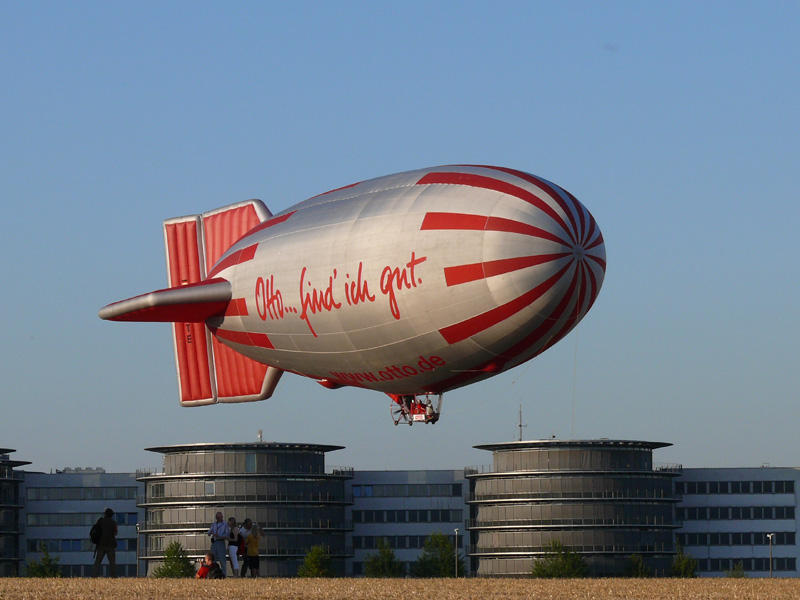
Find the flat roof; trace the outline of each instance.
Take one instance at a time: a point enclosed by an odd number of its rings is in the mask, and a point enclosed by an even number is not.
[[[588,440],[582,439],[575,440],[553,439],[531,440],[516,441],[490,444],[477,445],[473,448],[491,451],[505,451],[531,449],[545,449],[551,447],[605,448],[625,448],[656,449],[671,446],[673,443],[630,440],[620,440],[601,438]]]
[[[303,443],[261,442],[253,442],[245,443],[235,442],[233,443],[203,443],[183,444],[145,448],[146,451],[156,452],[164,454],[168,454],[182,452],[194,452],[216,450],[237,450],[241,451],[252,450],[289,450],[301,452],[328,452],[343,449],[345,446]]]

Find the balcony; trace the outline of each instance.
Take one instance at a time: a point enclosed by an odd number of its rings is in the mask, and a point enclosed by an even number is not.
[[[354,503],[352,493],[335,494],[323,493],[308,493],[306,494],[237,494],[228,496],[220,494],[196,496],[164,496],[147,498],[140,496],[137,500],[137,505],[141,507],[154,506],[169,504],[217,504],[250,503],[273,504],[329,504],[346,505]]]
[[[467,529],[472,530],[495,529],[506,529],[529,528],[534,529],[555,527],[559,528],[570,527],[646,527],[675,528],[679,527],[674,521],[660,516],[644,516],[640,518],[617,518],[605,519],[601,518],[573,519],[566,518],[558,519],[523,519],[490,521],[470,518],[467,522]]]
[[[260,529],[264,532],[295,530],[332,531],[343,532],[353,530],[353,524],[351,520],[313,519],[297,521],[271,521],[263,524],[259,523]],[[209,528],[209,523],[162,523],[146,522],[140,528],[140,533],[171,532],[182,531],[186,532],[205,533]]]

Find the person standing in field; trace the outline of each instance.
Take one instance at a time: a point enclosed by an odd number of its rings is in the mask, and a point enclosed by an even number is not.
[[[115,556],[117,544],[116,537],[118,533],[117,523],[113,518],[114,511],[110,508],[105,508],[104,515],[98,522],[101,529],[100,538],[96,546],[96,555],[93,570],[93,577],[98,577],[100,570],[102,561],[104,557],[108,557],[109,573],[110,577],[116,578],[116,563]]]
[[[214,556],[216,562],[220,565],[223,575],[227,575],[227,543],[230,537],[230,529],[228,524],[224,519],[222,512],[218,511],[215,516],[215,521],[210,527],[207,533],[211,538],[212,542],[211,547],[211,552]]]
[[[238,555],[240,536],[240,530],[234,517],[229,517],[228,524],[230,531],[230,536],[228,540],[228,550],[232,571],[232,576],[235,577],[239,575],[239,564]]]
[[[248,534],[245,539],[246,549],[245,566],[250,569],[251,577],[259,577],[259,540],[261,536],[259,527],[257,523],[251,522]],[[246,569],[243,566],[242,575],[243,577]],[[248,524],[249,518],[245,522],[245,526]]]

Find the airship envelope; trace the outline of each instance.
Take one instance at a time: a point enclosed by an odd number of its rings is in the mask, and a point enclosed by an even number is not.
[[[172,321],[181,404],[188,405],[259,400],[270,396],[284,370],[311,378],[327,387],[354,386],[389,393],[404,419],[435,421],[419,400],[496,375],[536,356],[566,336],[592,306],[602,285],[606,264],[604,239],[592,215],[573,195],[553,183],[524,172],[492,166],[442,166],[376,178],[318,195],[273,216],[261,201],[249,200],[205,213],[163,222],[170,287],[104,307],[99,316],[112,321]]]

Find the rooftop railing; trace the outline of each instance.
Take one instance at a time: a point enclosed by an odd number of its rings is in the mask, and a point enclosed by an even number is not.
[[[328,476],[352,478],[354,474],[354,467],[329,465],[322,469],[315,466],[305,470],[299,470],[249,471],[234,470],[210,471],[186,471],[179,473],[166,473],[164,469],[146,468],[136,469],[136,478],[152,477],[193,476],[200,477],[227,476],[231,475],[249,477],[261,476],[266,477],[303,477]]]

